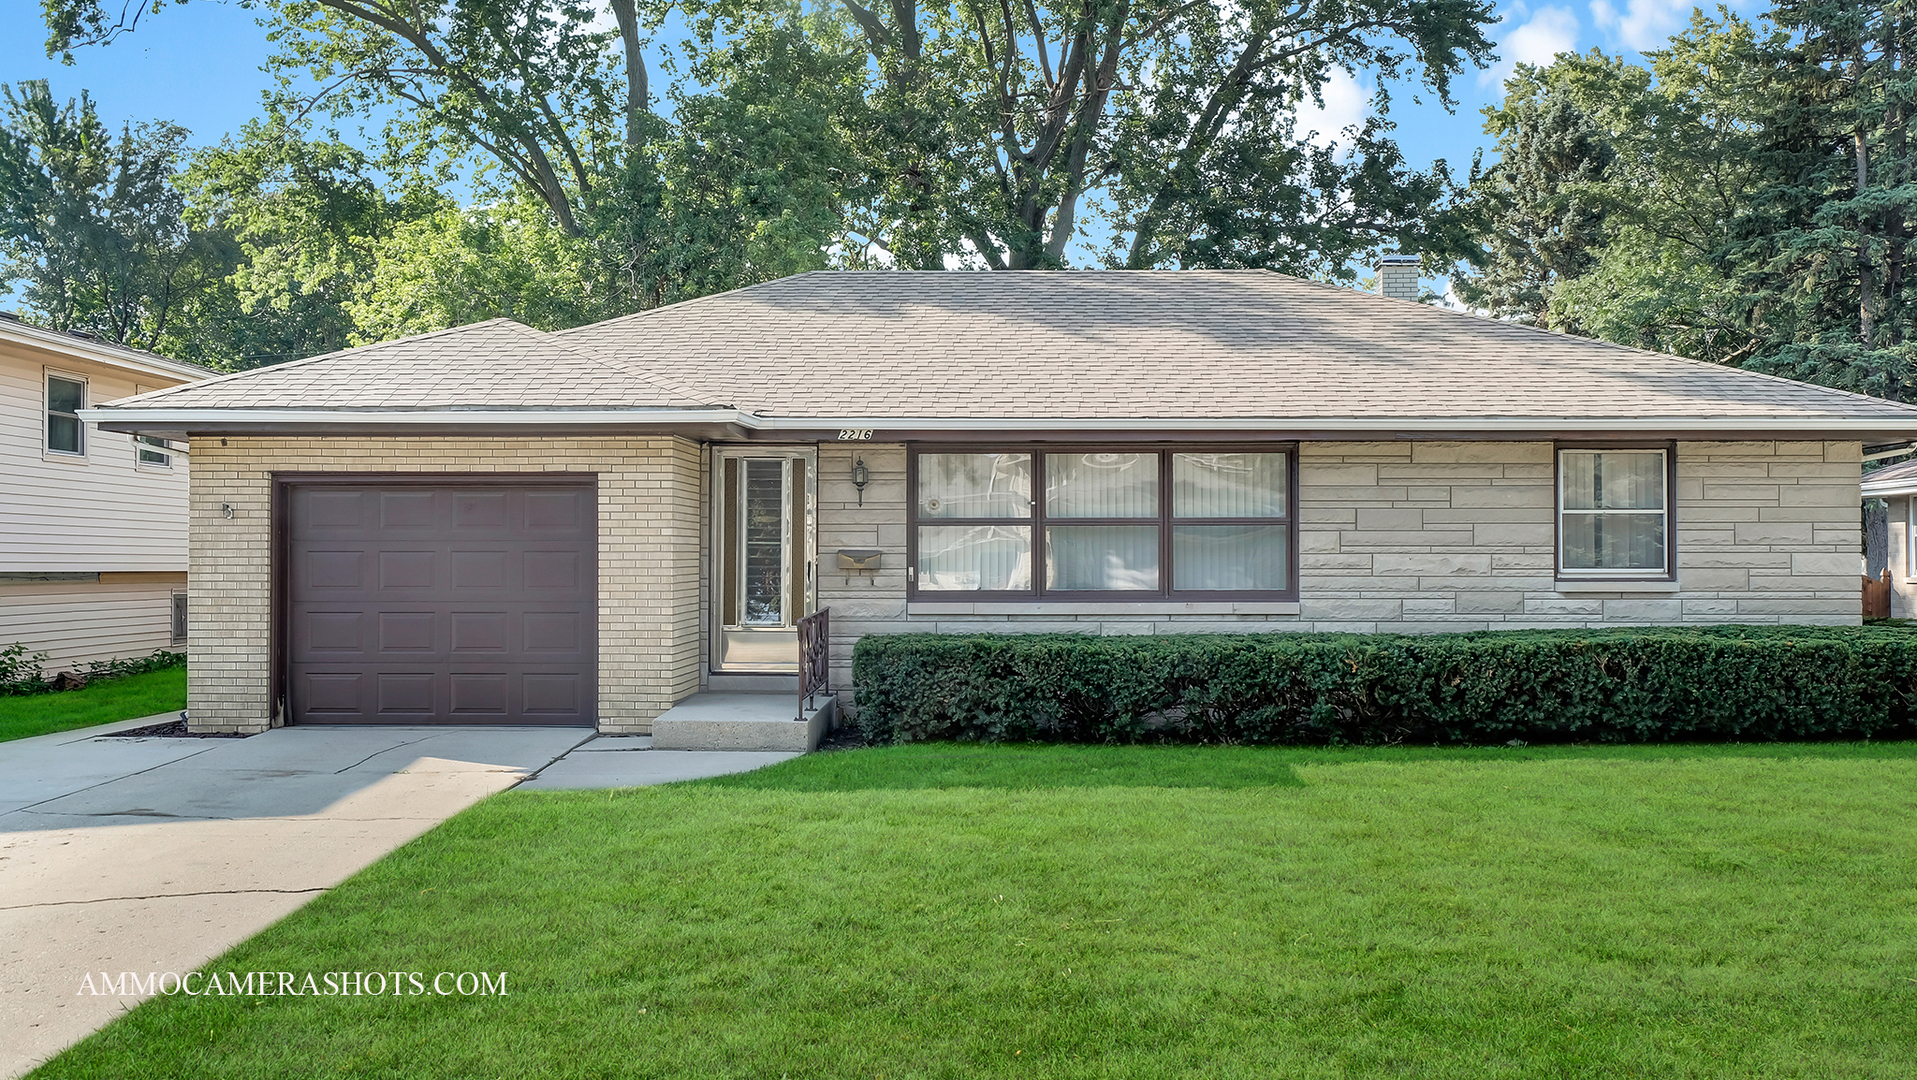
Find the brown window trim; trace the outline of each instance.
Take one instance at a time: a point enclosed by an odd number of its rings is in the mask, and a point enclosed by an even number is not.
[[[907,443],[906,482],[907,602],[998,603],[1139,603],[1235,601],[1296,602],[1299,596],[1299,466],[1297,442],[1244,442],[1195,445],[1189,442],[1077,443],[1010,442],[924,443]],[[1154,524],[1159,530],[1160,574],[1157,590],[1046,590],[1043,580],[1046,525],[1139,525]],[[1285,518],[1174,518],[1172,514],[1172,457],[1173,453],[1284,453],[1287,457],[1287,501]],[[1173,525],[1280,524],[1287,530],[1287,588],[1283,590],[1173,590]],[[1048,453],[1102,453],[1156,453],[1159,464],[1159,511],[1156,518],[1047,518],[1044,509],[1044,455]],[[920,454],[969,454],[1019,453],[1032,455],[1032,511],[1026,518],[919,518],[918,461]],[[1027,590],[920,590],[917,585],[918,533],[922,525],[1021,527],[1031,530],[1032,586]]]
[[[1553,552],[1554,578],[1556,582],[1586,584],[1648,582],[1677,582],[1678,516],[1676,480],[1677,443],[1673,440],[1639,440],[1635,441],[1554,441],[1551,480],[1553,487]],[[1579,571],[1567,572],[1564,567],[1561,530],[1563,518],[1561,452],[1567,450],[1665,450],[1665,567],[1663,573],[1649,572],[1632,575],[1595,575],[1577,576]]]

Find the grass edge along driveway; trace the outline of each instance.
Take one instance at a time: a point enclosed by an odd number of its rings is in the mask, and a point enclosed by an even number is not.
[[[1907,1075],[1917,1030],[1917,743],[1682,747],[1372,750],[915,746],[812,756],[754,774],[650,789],[500,795],[452,819],[212,965],[214,971],[511,971],[509,996],[163,998],[148,1003],[42,1069],[36,1077],[367,1075],[450,1076],[918,1077],[1409,1076],[1889,1077]]]
[[[15,696],[0,696],[0,742],[182,710],[186,707],[186,668],[181,666],[109,679],[99,679],[78,690]]]

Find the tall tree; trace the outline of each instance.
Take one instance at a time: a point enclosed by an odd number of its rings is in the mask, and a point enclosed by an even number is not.
[[[201,297],[190,316],[178,324],[167,345],[173,355],[246,368],[345,348],[360,335],[348,305],[372,287],[382,244],[402,225],[450,208],[450,199],[418,184],[404,184],[389,196],[392,178],[380,175],[365,153],[336,139],[304,139],[269,120],[250,122],[238,136],[197,152],[178,181],[187,195],[186,218],[192,227],[227,239],[236,255],[232,273]]]
[[[86,331],[111,341],[142,348],[158,346],[196,295],[230,268],[228,256],[213,239],[186,226],[184,195],[174,183],[188,132],[168,122],[124,126],[116,139],[100,120],[88,96],[58,104],[45,81],[27,81],[0,94],[0,288],[19,283],[25,302],[55,328]]]
[[[1752,367],[1897,399],[1913,394],[1913,288],[1910,237],[1917,210],[1917,161],[1909,135],[1910,115],[1917,102],[1910,61],[1917,52],[1917,20],[1903,0],[1784,0],[1769,13],[1781,31],[1764,54],[1769,66],[1760,148],[1772,179],[1749,216],[1735,225],[1730,255],[1744,267],[1739,281],[1758,298],[1754,315],[1778,344],[1755,357]]]
[[[1500,160],[1473,184],[1488,222],[1487,237],[1488,256],[1475,273],[1454,276],[1454,286],[1464,302],[1503,318],[1559,330],[1577,331],[1576,317],[1553,317],[1552,290],[1595,266],[1606,239],[1606,215],[1613,203],[1605,186],[1617,154],[1608,136],[1568,88],[1552,86],[1550,74],[1525,66],[1507,83],[1504,103],[1486,109],[1486,131],[1496,135]]]
[[[1194,3],[1187,0],[1088,0],[1060,3],[971,0],[925,8],[910,0],[877,6],[840,0],[871,63],[860,101],[842,120],[871,184],[869,240],[905,266],[937,269],[955,260],[997,269],[1056,267],[1086,228],[1088,203],[1100,201],[1112,232],[1098,239],[1113,266],[1264,265],[1341,274],[1348,256],[1383,241],[1414,247],[1444,233],[1425,222],[1446,187],[1446,173],[1408,170],[1378,119],[1347,135],[1350,156],[1331,152],[1295,126],[1298,107],[1317,99],[1336,72],[1367,72],[1379,79],[1374,105],[1385,110],[1393,83],[1411,77],[1448,104],[1450,79],[1465,66],[1487,63],[1492,48],[1480,31],[1496,17],[1485,0],[1300,0],[1296,3]],[[736,0],[705,8],[721,28],[714,40],[750,30],[754,13]]]
[[[602,138],[619,115],[627,144],[645,138],[651,106],[640,35],[665,9],[640,10],[632,0],[610,0],[618,35],[597,29],[598,6],[583,0],[257,0],[276,30],[279,50],[268,62],[290,89],[297,74],[310,77],[317,91],[286,91],[281,108],[291,116],[315,110],[371,116],[396,103],[405,109],[387,125],[388,141],[401,146],[437,145],[459,156],[482,154],[537,196],[568,235],[580,235],[581,204],[594,198],[593,140]],[[50,33],[48,52],[69,54],[74,47],[108,42],[137,27],[146,0],[42,0]],[[614,63],[625,69],[625,93],[619,94],[605,76]],[[616,58],[609,47],[616,35],[625,45]]]

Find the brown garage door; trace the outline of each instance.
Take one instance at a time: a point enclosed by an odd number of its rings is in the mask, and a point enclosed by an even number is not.
[[[595,720],[596,596],[596,516],[594,487],[585,483],[443,484],[312,482],[287,487],[287,598],[290,721],[295,723],[498,724],[591,725]]]

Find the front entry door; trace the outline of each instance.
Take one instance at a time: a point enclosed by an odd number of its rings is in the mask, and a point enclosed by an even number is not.
[[[797,621],[814,610],[814,504],[816,455],[810,450],[721,449],[715,452],[714,550],[715,554],[713,670],[722,672],[797,673],[799,666]]]

